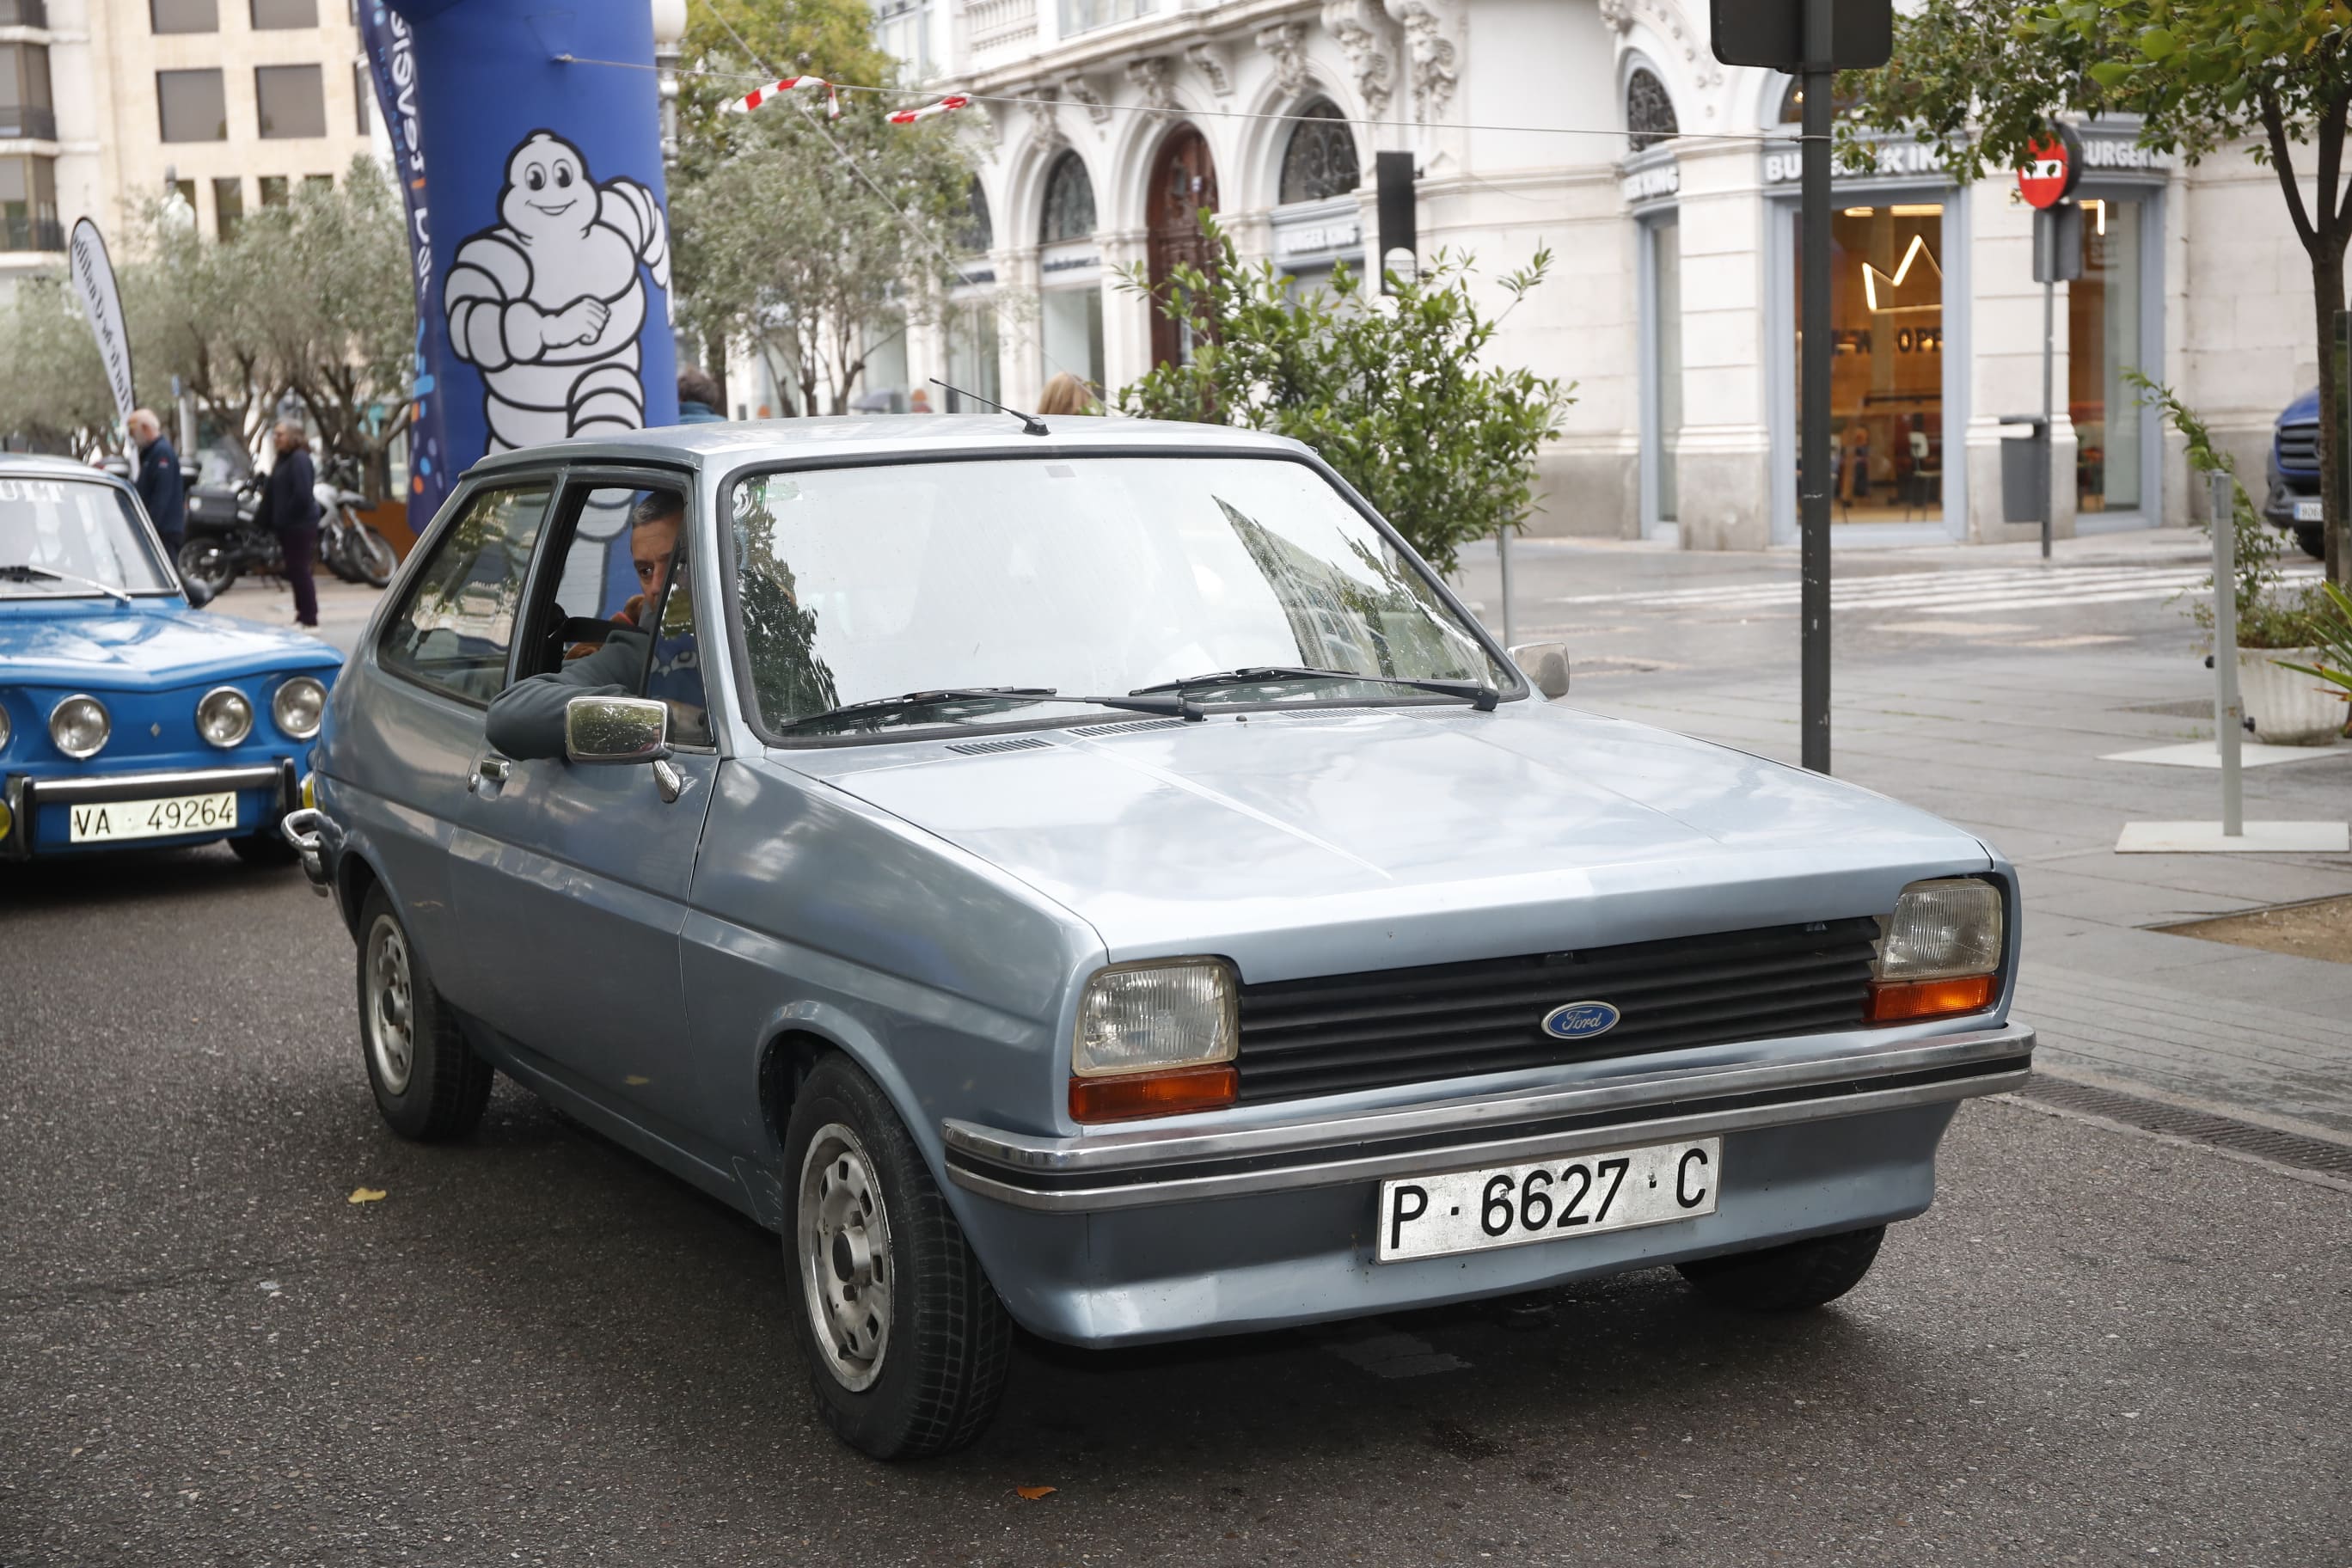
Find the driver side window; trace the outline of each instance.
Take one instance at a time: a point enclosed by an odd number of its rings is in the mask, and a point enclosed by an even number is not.
[[[663,700],[670,709],[670,740],[675,746],[703,747],[712,743],[700,673],[701,650],[688,565],[685,491],[677,486],[612,483],[586,485],[571,491],[562,557],[551,579],[551,594],[543,588],[538,631],[519,667],[518,678],[552,671],[598,650],[617,633],[651,634],[645,656],[629,683],[635,694]]]

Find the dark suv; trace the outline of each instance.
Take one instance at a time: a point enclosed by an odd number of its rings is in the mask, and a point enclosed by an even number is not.
[[[2267,467],[2268,490],[2263,510],[2263,517],[2274,526],[2292,531],[2303,551],[2316,559],[2324,556],[2323,515],[2318,444],[2319,424],[2318,393],[2316,387],[2291,403],[2277,419]]]

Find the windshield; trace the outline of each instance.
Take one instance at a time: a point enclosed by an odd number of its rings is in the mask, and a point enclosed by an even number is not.
[[[1261,671],[1264,666],[1507,686],[1511,683],[1420,572],[1313,468],[1290,459],[1081,458],[923,463],[755,476],[738,484],[730,500],[738,604],[758,717],[770,733],[850,703],[951,688],[1049,689],[1064,699],[1116,694],[1245,668],[1254,677],[1192,689],[1201,703],[1445,700],[1390,684]],[[1001,698],[858,714],[861,729],[1034,717],[1039,697],[1012,692]]]
[[[79,480],[0,477],[0,596],[89,596],[105,592],[152,593],[176,588],[176,581],[166,576],[126,493],[112,486]]]

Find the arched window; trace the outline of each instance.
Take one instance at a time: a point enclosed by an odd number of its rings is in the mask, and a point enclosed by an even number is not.
[[[1047,177],[1041,237],[1044,243],[1088,238],[1096,228],[1096,205],[1090,179],[1083,161],[1075,151],[1065,151],[1052,167]]]
[[[1320,201],[1355,190],[1360,183],[1360,168],[1353,135],[1339,107],[1327,99],[1317,99],[1299,110],[1282,159],[1278,200],[1284,205]]]
[[[975,176],[970,184],[966,214],[956,232],[956,242],[960,248],[968,253],[986,252],[992,247],[992,225],[989,205],[980,182]]]
[[[1678,124],[1673,103],[1662,81],[1651,70],[1636,68],[1628,78],[1625,97],[1626,121],[1632,150],[1637,153],[1678,135]]]

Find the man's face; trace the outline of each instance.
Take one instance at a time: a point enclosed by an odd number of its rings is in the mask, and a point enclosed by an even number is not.
[[[142,448],[152,444],[160,434],[160,427],[156,423],[134,418],[130,424],[130,430],[135,443]]]
[[[641,522],[632,529],[630,549],[644,605],[644,614],[650,616],[659,603],[677,540],[679,518],[675,514]]]

